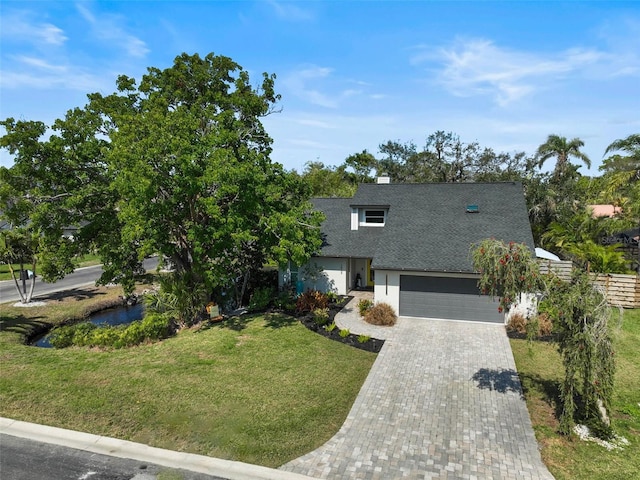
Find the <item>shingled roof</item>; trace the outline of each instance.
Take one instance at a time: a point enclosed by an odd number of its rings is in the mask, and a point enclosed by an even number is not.
[[[449,272],[473,272],[469,251],[472,244],[491,237],[509,242],[525,243],[534,252],[534,245],[521,183],[515,182],[504,183],[385,184],[361,184],[353,198],[313,199],[314,206],[326,214],[326,219],[322,226],[323,244],[321,256],[337,257],[372,258],[372,268],[379,269]],[[350,214],[353,207],[373,207],[389,206],[385,227],[361,227],[357,230],[351,230]],[[475,214],[467,212],[469,205],[477,205],[478,210]]]

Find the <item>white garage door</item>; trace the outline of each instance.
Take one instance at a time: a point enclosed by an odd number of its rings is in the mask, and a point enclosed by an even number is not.
[[[504,315],[498,312],[498,301],[484,295],[480,295],[476,279],[467,278],[435,277],[404,275],[400,275],[400,316],[424,317],[463,320],[496,323],[504,323]]]

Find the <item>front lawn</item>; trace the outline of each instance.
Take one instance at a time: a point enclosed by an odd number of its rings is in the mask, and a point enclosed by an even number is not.
[[[20,344],[17,339],[33,325],[44,322],[59,323],[65,316],[74,315],[87,306],[81,302],[104,301],[104,296],[98,294],[76,301],[73,308],[63,301],[33,310],[0,305],[0,416],[115,437],[160,447],[269,466],[278,466],[319,446],[335,434],[342,424],[375,359],[375,355],[327,339],[308,330],[293,318],[277,315],[257,315],[238,318],[198,330],[188,330],[160,343],[113,351],[103,351],[74,348],[61,350],[41,349]]]
[[[609,451],[601,446],[574,438],[567,438],[558,434],[558,400],[563,374],[561,358],[555,344],[540,342],[528,344],[526,340],[511,339],[511,345],[524,390],[528,408],[544,461],[556,479],[585,479],[627,480],[638,477],[640,453],[640,309],[625,311],[622,328],[615,336],[615,354],[617,365],[614,402],[612,415],[614,431],[629,440],[630,444],[622,450]]]

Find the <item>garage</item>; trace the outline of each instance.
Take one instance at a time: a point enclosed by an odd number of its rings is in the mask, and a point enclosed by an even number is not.
[[[399,312],[401,316],[423,317],[462,320],[496,323],[504,324],[504,314],[498,312],[498,300],[492,300],[490,296],[481,295],[477,286],[477,278],[463,278],[405,275],[400,275],[400,284]]]

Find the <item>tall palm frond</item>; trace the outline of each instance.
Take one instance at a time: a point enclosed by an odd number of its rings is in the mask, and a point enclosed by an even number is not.
[[[570,161],[572,157],[582,161],[589,169],[591,166],[591,162],[587,155],[580,151],[580,148],[584,146],[584,142],[578,138],[568,139],[558,135],[552,134],[547,137],[546,142],[540,145],[536,153],[538,161],[538,166],[541,168],[545,161],[551,158],[556,158],[556,163],[553,176],[558,177],[567,171]]]

